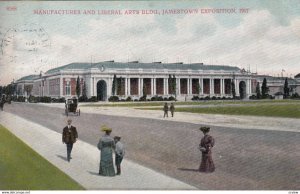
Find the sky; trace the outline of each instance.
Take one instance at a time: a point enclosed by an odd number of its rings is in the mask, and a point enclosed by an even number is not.
[[[249,70],[254,73],[276,76],[284,76],[293,77],[300,72],[300,5],[298,0],[269,0],[249,1],[200,0],[198,1],[120,1],[106,2],[92,1],[88,2],[78,1],[58,1],[54,2],[46,1],[24,1],[6,2],[0,1],[0,38],[1,42],[0,65],[0,85],[5,85],[26,75],[43,73],[52,68],[75,62],[98,62],[110,60],[121,62],[135,61],[146,62],[160,61],[166,63],[178,62],[189,63],[196,63],[200,62],[211,65],[222,65],[235,66]],[[38,10],[76,10],[81,14],[34,14]],[[108,15],[98,14],[98,10],[107,10],[120,11],[122,15]],[[217,13],[207,12],[216,9],[227,11]],[[130,10],[139,11],[139,14],[126,14]],[[142,14],[143,10],[156,14]],[[171,14],[170,10],[178,12]],[[248,11],[241,12],[241,8]],[[186,9],[192,12],[185,13]]]

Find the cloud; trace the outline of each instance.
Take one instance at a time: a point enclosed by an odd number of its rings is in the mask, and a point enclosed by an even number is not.
[[[70,32],[68,33],[67,27],[61,27],[63,30],[50,33],[51,47],[44,50],[37,55],[25,55],[17,62],[13,63],[7,58],[0,59],[1,64],[0,68],[9,68],[10,71],[13,65],[14,77],[20,77],[32,73],[32,68],[36,73],[40,70],[45,71],[51,68],[73,62],[95,62],[113,59],[116,61],[139,60],[143,62],[161,61],[166,62],[174,62],[178,61],[189,62],[202,62],[210,64],[220,64],[244,67],[252,66],[253,70],[257,65],[259,72],[272,74],[272,72],[280,72],[284,66],[288,73],[296,74],[299,70],[297,66],[300,60],[299,52],[300,50],[300,17],[294,17],[290,20],[289,25],[282,26],[268,10],[253,10],[249,13],[241,16],[240,24],[235,27],[225,27],[221,25],[213,14],[209,15],[186,15],[178,17],[148,15],[106,16],[91,19],[79,26],[85,29],[85,33],[80,33],[75,36]],[[79,25],[74,21],[74,26]],[[4,76],[3,71],[1,71],[1,76]],[[25,69],[26,66],[33,67]]]

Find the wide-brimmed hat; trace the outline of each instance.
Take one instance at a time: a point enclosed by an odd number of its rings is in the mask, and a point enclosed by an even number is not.
[[[198,129],[204,133],[206,133],[210,131],[210,127],[206,126],[203,126]]]
[[[101,131],[112,131],[112,128],[107,127],[106,125],[102,125],[101,127]]]

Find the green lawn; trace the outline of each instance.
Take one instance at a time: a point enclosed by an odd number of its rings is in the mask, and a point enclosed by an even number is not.
[[[208,107],[204,108],[198,107],[184,107],[180,108],[180,107],[176,108],[176,112],[189,112],[194,113],[215,114],[237,115],[265,116],[276,117],[277,117],[300,118],[300,104],[276,104],[278,105],[270,104],[260,104],[262,105],[252,106],[247,106],[225,107]],[[142,109],[149,110],[161,110],[161,108],[144,108]]]
[[[84,188],[46,160],[24,143],[5,128],[0,124],[0,190],[84,190]]]
[[[212,105],[231,104],[268,104],[272,103],[281,104],[290,104],[299,103],[300,105],[300,100],[260,100],[254,101],[227,100],[211,100],[209,101],[201,101],[179,102],[175,102],[175,105]],[[85,104],[81,104],[81,106],[96,107],[133,107],[152,106],[163,106],[165,102],[113,102],[115,103],[101,104],[97,104],[91,103]]]

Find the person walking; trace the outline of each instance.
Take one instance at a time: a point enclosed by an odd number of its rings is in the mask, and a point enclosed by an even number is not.
[[[5,100],[5,96],[3,95],[0,100],[0,110],[3,111],[4,105],[6,101]]]
[[[168,104],[166,102],[163,108],[164,114],[164,119],[166,115],[168,118],[168,109],[169,111]]]
[[[113,152],[115,149],[115,144],[114,140],[110,135],[112,131],[112,129],[104,125],[104,126],[101,127],[101,130],[105,132],[105,135],[101,137],[97,146],[98,148],[101,152],[100,156],[100,160],[99,175],[106,176],[115,176],[115,172],[113,162]]]
[[[201,140],[201,141],[199,145],[199,149],[202,153],[202,158],[201,163],[199,169],[200,172],[210,173],[215,171],[215,167],[214,163],[212,159],[212,147],[214,146],[215,142],[213,137],[209,135],[208,134],[210,130],[210,127],[200,127],[200,130],[203,132],[204,136]]]
[[[121,163],[125,154],[125,150],[124,145],[120,142],[121,138],[122,137],[116,136],[115,135],[114,139],[116,147],[115,150],[115,163],[117,170],[117,171],[116,175],[120,175],[121,173]]]
[[[171,115],[173,118],[174,114],[175,108],[174,106],[174,103],[171,103],[170,108]]]
[[[69,163],[71,159],[72,159],[71,154],[73,146],[73,144],[77,141],[78,135],[76,128],[77,127],[75,127],[71,125],[72,121],[73,120],[69,119],[67,121],[67,126],[63,128],[62,138],[62,142],[66,144],[67,150],[67,159]]]

